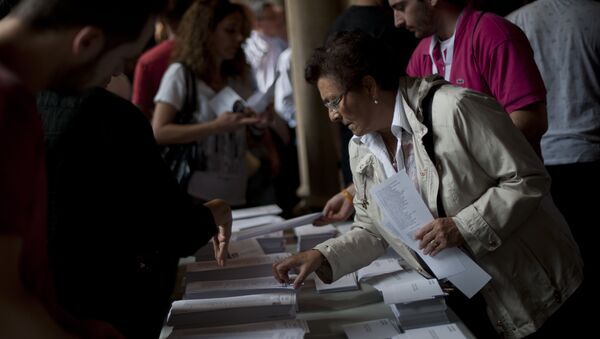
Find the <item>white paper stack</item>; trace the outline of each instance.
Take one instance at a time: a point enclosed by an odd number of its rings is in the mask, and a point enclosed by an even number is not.
[[[348,339],[386,339],[391,338],[401,333],[400,330],[394,322],[388,319],[379,319],[377,320],[341,325]]]
[[[166,324],[177,328],[226,326],[229,325],[267,321],[290,319],[295,318],[296,310],[296,293],[289,291],[284,291],[273,293],[240,296],[220,298],[202,299],[180,300],[173,302]]]
[[[232,217],[234,221],[241,219],[270,215],[279,215],[282,211],[279,206],[272,204],[274,205],[268,205],[248,208],[238,209],[232,211]]]
[[[358,290],[359,286],[356,279],[356,275],[354,272],[344,276],[330,284],[324,283],[320,278],[316,277],[315,280],[315,287],[318,293],[329,293],[347,291]]]
[[[333,225],[315,226],[309,224],[307,225],[301,226],[294,229],[295,234],[297,237],[297,251],[299,252],[311,249],[317,245],[331,238],[335,237],[337,233],[337,229]]]
[[[231,259],[243,257],[250,257],[259,256],[263,255],[267,253],[263,248],[260,243],[257,239],[248,239],[240,241],[233,242],[235,241],[230,242],[228,248],[228,258]],[[212,240],[210,242],[198,250],[195,254],[196,261],[208,261],[215,260],[213,245]]]
[[[281,253],[286,251],[285,246],[285,240],[284,236],[283,231],[277,231],[271,233],[259,236],[253,239],[257,239],[257,240],[265,254]]]
[[[466,339],[466,337],[458,327],[456,324],[452,323],[452,324],[433,326],[407,330],[403,333],[392,337],[392,339],[438,339],[442,338],[447,339]]]
[[[299,339],[303,338],[305,334],[310,332],[306,321],[302,320],[281,320],[279,321],[260,322],[258,323],[234,325],[230,326],[184,329],[176,329],[169,335],[168,339],[201,339],[210,338],[231,339],[235,338],[238,339],[279,339],[283,338],[288,339]]]
[[[311,223],[322,215],[320,212],[318,212],[279,222],[272,223],[264,225],[248,228],[232,233],[231,240],[236,241],[247,239],[271,233],[288,229],[292,229],[301,226],[306,225]]]
[[[250,278],[272,276],[272,263],[282,260],[291,255],[288,253],[277,253],[260,256],[240,258],[228,260],[226,266],[221,267],[214,261],[207,261],[191,263],[186,266],[186,279],[187,283],[198,281],[212,281],[238,279],[246,279]]]
[[[272,275],[266,277],[262,277],[243,279],[237,279],[218,281],[199,281],[191,282],[186,285],[185,292],[183,299],[195,299],[216,298],[236,296],[285,291],[295,291],[292,285],[279,283]]]
[[[410,329],[450,323],[446,311],[447,307],[443,295],[432,299],[428,299],[406,303],[399,303],[390,305],[392,311],[395,315],[400,325],[403,329]]]
[[[261,215],[263,216],[252,217],[243,219],[239,219],[233,220],[232,227],[232,232],[237,232],[245,229],[283,221],[285,220],[282,217],[274,215]]]
[[[427,279],[414,270],[407,270],[372,278],[371,282],[372,286],[382,292],[385,304],[390,304],[405,303],[433,298],[445,295],[436,279]]]

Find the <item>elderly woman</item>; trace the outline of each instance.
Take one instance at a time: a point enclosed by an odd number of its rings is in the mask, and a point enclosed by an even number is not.
[[[300,272],[293,284],[297,287],[309,273],[315,271],[323,281],[331,282],[367,264],[384,253],[388,245],[393,247],[413,269],[424,272],[424,267],[407,246],[396,238],[383,220],[381,211],[370,195],[370,188],[404,169],[435,218],[431,223],[422,226],[415,234],[424,255],[435,255],[446,248],[461,247],[491,276],[491,280],[481,291],[487,305],[488,316],[505,337],[523,337],[536,331],[582,283],[582,261],[569,229],[549,197],[550,180],[539,158],[499,104],[488,96],[450,85],[440,78],[400,78],[392,66],[394,62],[379,43],[367,35],[359,33],[346,33],[338,36],[327,45],[316,50],[305,68],[306,81],[316,84],[332,121],[343,122],[355,135],[349,144],[350,162],[357,190],[354,200],[356,214],[352,231],[273,265],[274,276],[281,281],[288,281],[288,271],[294,267]],[[424,143],[432,134],[434,158],[429,156]],[[424,112],[431,112],[432,128],[428,129],[423,122]],[[364,162],[370,157],[373,175],[364,175]],[[469,309],[470,313],[485,314],[483,309]]]

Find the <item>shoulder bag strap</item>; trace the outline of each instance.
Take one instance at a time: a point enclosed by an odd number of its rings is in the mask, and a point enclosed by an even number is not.
[[[437,85],[432,87],[422,102],[423,118],[423,124],[427,127],[428,131],[423,138],[423,143],[427,153],[429,157],[435,166],[437,162],[434,151],[433,131],[432,114],[432,105],[433,99],[435,92],[443,85]],[[442,218],[446,216],[446,214],[441,200],[441,196],[438,189],[437,201],[438,217]]]

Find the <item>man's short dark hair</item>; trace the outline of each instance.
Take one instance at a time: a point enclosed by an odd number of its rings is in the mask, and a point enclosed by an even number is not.
[[[88,26],[93,26],[102,30],[107,36],[107,44],[113,45],[135,40],[139,35],[150,16],[159,14],[164,8],[167,0],[31,0],[21,0],[20,4],[14,9],[14,15],[19,17],[34,29],[44,30],[49,29],[59,29]]]
[[[367,33],[361,31],[339,32],[323,46],[316,49],[308,61],[305,68],[305,79],[312,84],[316,84],[321,77],[330,77],[334,79],[347,89],[359,88],[364,77],[368,75],[373,77],[380,87],[385,90],[392,90],[397,89],[400,76],[404,74],[404,65],[394,58],[394,53],[379,39],[373,37]]]

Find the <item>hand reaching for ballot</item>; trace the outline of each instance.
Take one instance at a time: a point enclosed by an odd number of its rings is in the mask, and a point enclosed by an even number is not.
[[[211,210],[213,217],[218,228],[218,231],[213,238],[213,244],[215,257],[217,262],[220,266],[224,266],[227,255],[228,246],[231,235],[232,219],[232,214],[230,206],[223,200],[219,199],[215,199],[203,204]]]
[[[329,199],[324,208],[323,212],[323,216],[313,222],[314,226],[320,226],[336,222],[347,220],[355,210],[351,199],[355,192],[353,184],[341,192]]]
[[[294,268],[298,269],[298,274],[293,282],[294,289],[300,287],[307,276],[321,266],[324,260],[323,255],[318,251],[313,249],[296,254],[273,264],[273,276],[281,283],[289,283],[290,281],[289,271]]]

